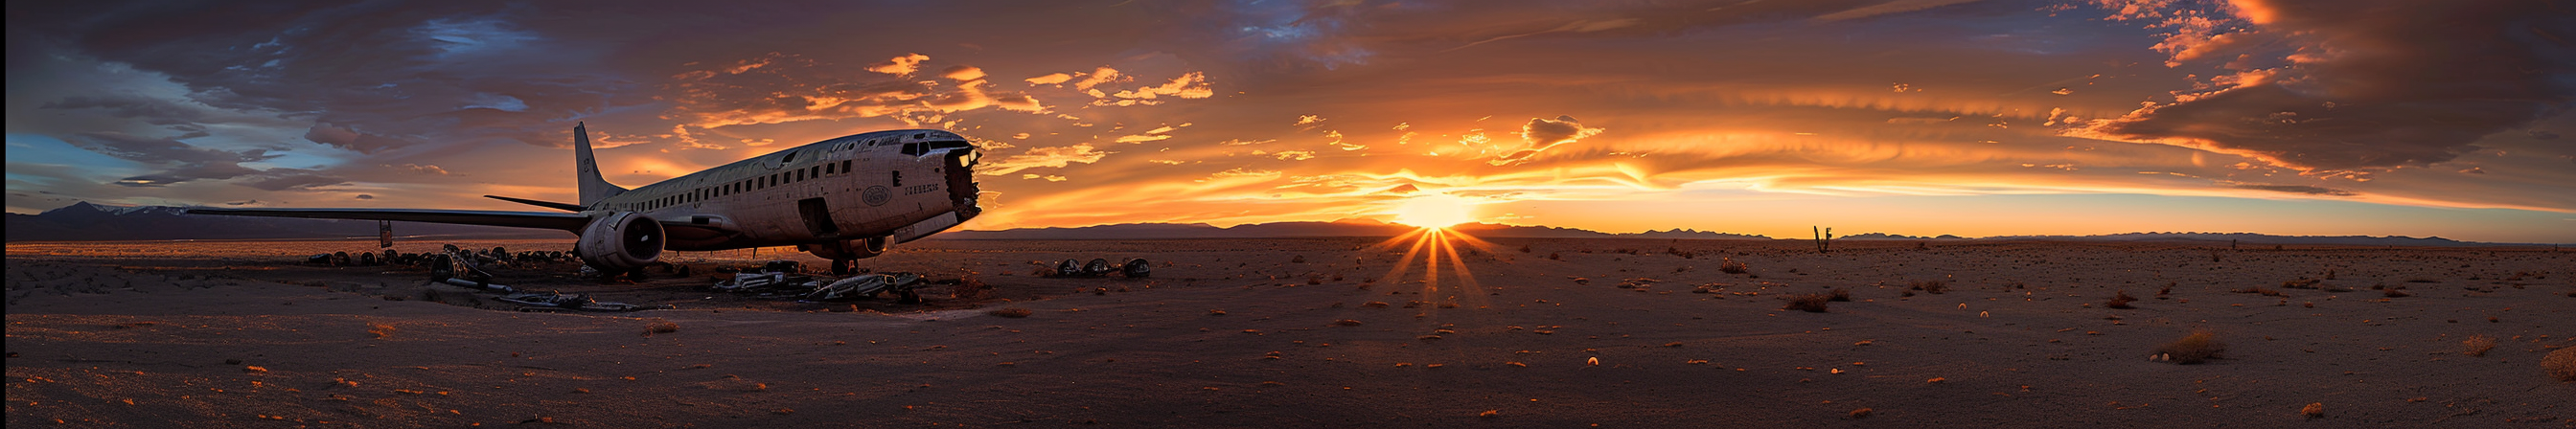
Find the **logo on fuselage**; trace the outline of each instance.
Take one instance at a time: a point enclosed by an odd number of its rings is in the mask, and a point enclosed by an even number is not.
[[[885,186],[880,185],[878,186],[871,186],[863,190],[861,197],[863,202],[870,206],[880,206],[890,201],[892,197],[891,191]]]
[[[916,185],[906,187],[905,196],[914,195],[932,192],[939,190],[941,185],[936,183]]]

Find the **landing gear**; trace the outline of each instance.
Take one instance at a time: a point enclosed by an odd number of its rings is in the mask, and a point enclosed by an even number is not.
[[[856,272],[855,263],[856,259],[835,259],[831,261],[831,272],[836,275],[849,275]]]
[[[908,305],[915,304],[920,304],[923,302],[916,289],[907,287],[896,292],[898,304],[904,304]]]

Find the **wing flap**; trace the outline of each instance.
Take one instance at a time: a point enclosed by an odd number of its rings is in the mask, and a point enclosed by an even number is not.
[[[485,195],[483,197],[530,205],[574,212],[587,211],[587,207],[575,204],[552,202],[493,195]]]

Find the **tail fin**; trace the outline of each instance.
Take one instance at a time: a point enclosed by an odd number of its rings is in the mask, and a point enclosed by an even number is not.
[[[575,150],[577,169],[578,199],[580,206],[593,207],[602,200],[628,191],[628,189],[611,184],[603,179],[595,161],[585,125],[578,123],[574,129],[575,137]]]

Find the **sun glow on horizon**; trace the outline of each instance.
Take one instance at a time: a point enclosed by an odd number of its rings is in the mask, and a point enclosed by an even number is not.
[[[1399,288],[1418,283],[1421,289],[1415,291],[1422,299],[1407,306],[1431,304],[1437,308],[1454,308],[1464,306],[1482,308],[1489,303],[1486,297],[1490,290],[1481,285],[1467,263],[1471,258],[1498,261],[1492,244],[1465,234],[1436,227],[1424,227],[1365,248],[1366,253],[1402,251],[1385,275],[1363,282],[1362,289],[1382,279]],[[1422,262],[1422,273],[1418,281],[1406,278],[1418,256]],[[1443,278],[1456,280],[1449,288],[1443,288]],[[1450,275],[1444,276],[1444,268]]]
[[[1395,217],[1392,222],[1430,229],[1438,229],[1476,220],[1473,215],[1473,203],[1463,198],[1453,195],[1436,193],[1409,198],[1394,211]]]

